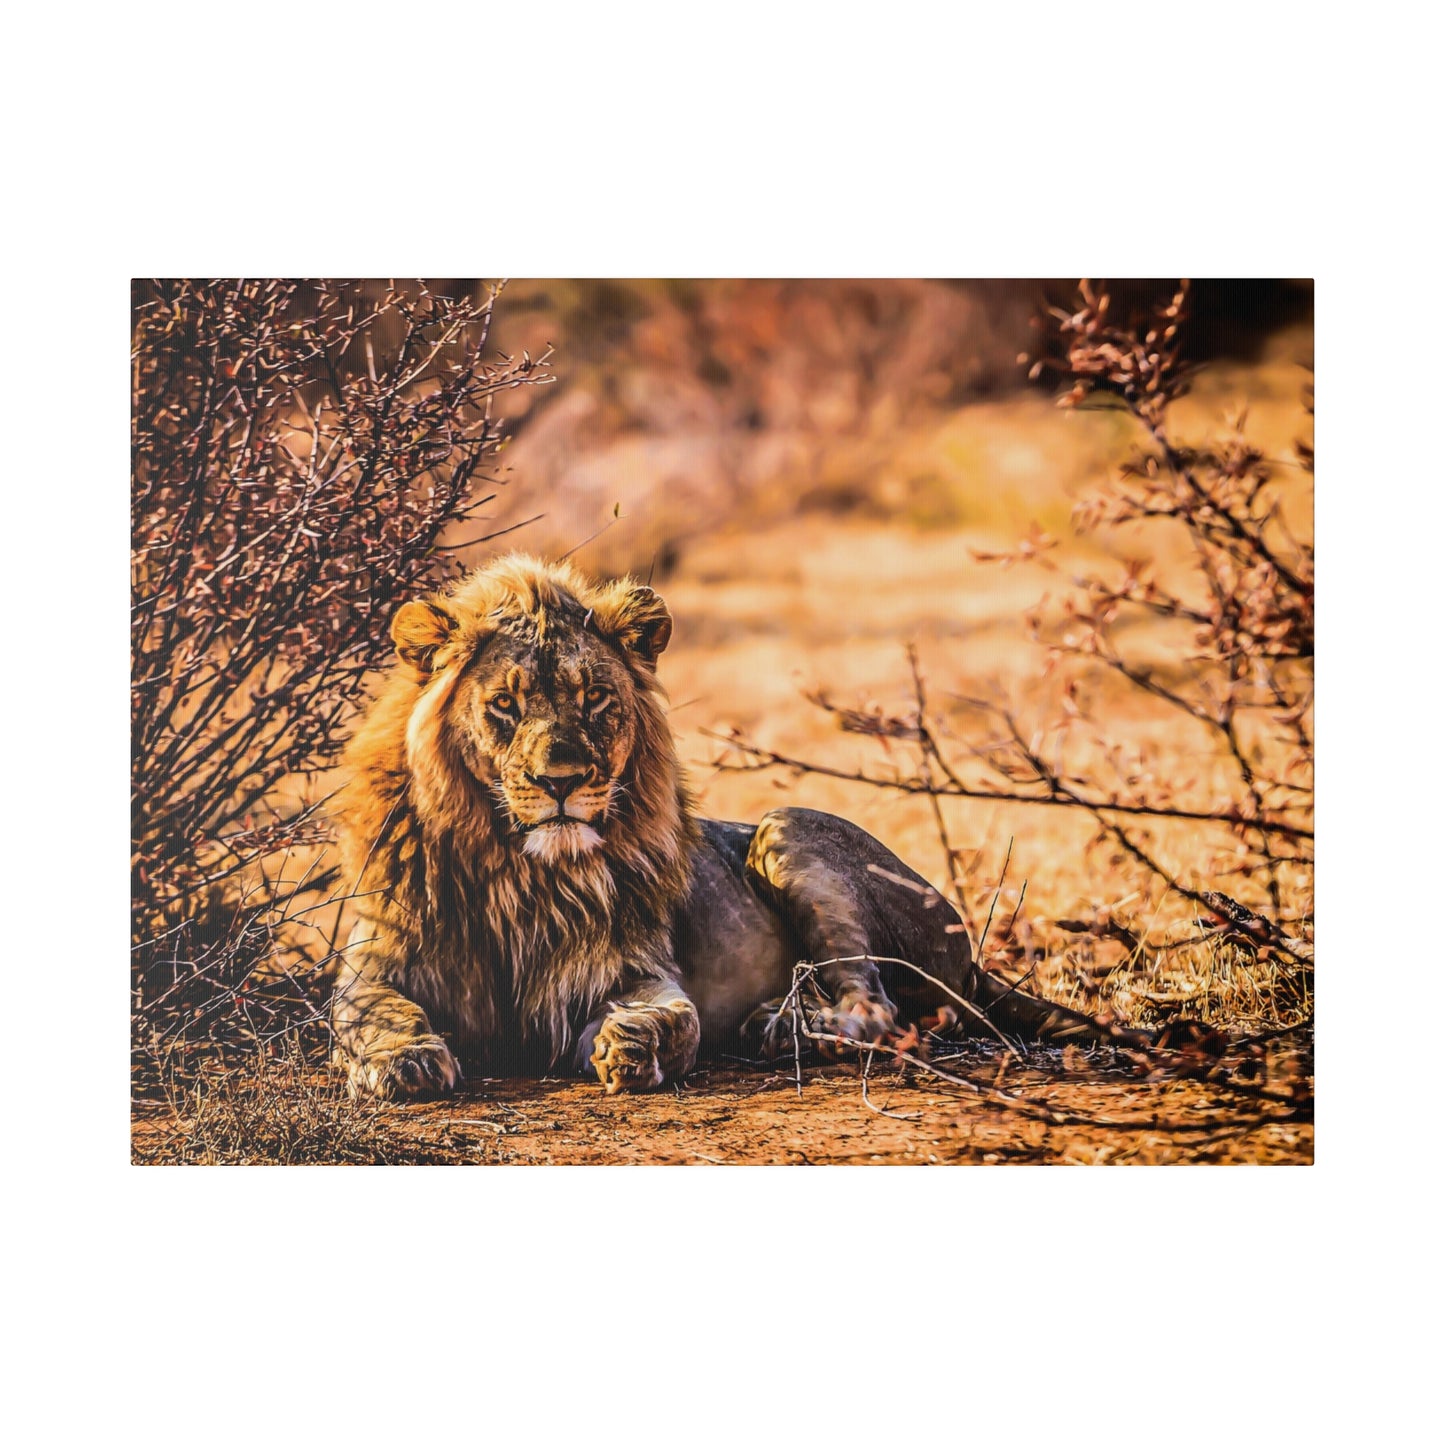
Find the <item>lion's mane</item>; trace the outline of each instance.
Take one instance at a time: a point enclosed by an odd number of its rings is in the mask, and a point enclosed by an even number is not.
[[[401,657],[348,748],[349,781],[343,795],[342,857],[360,919],[352,939],[384,937],[394,983],[419,1002],[464,1059],[520,1068],[559,1060],[586,1018],[626,975],[665,976],[673,969],[667,934],[673,908],[685,890],[697,831],[651,660],[633,645],[647,623],[644,608],[661,600],[628,580],[595,586],[570,567],[516,555],[491,564],[435,598],[450,627],[437,645],[418,646],[400,617],[394,631]],[[598,846],[571,856],[533,857],[518,838],[496,789],[479,780],[474,757],[480,740],[449,704],[459,680],[482,650],[515,647],[522,637],[564,649],[588,630],[624,657],[634,686],[626,700],[634,736]]]

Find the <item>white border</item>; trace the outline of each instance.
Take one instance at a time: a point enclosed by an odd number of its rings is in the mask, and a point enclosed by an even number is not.
[[[11,1011],[22,1057],[9,1073],[21,1224],[19,1402],[99,1423],[126,1414],[154,1438],[298,1436],[328,1422],[526,1428],[545,1439],[577,1424],[601,1437],[1033,1425],[1092,1439],[1129,1427],[1262,1438],[1324,1421],[1405,1430],[1425,1376],[1408,1305],[1434,1252],[1424,1244],[1422,1029],[1439,991],[1426,864],[1438,856],[1428,564],[1437,546],[1433,333],[1433,49],[1388,7],[1341,19],[1254,7],[976,10],[595,7],[476,17],[259,4],[240,14],[173,5],[36,22],[17,37],[24,73],[6,99],[14,167],[5,373],[11,447],[10,746],[24,828],[12,857]],[[115,962],[124,947],[124,391],[125,277],[178,272],[274,274],[1314,274],[1319,280],[1321,638],[1321,1138],[1314,1170],[872,1171],[146,1171],[127,1168]],[[352,1263],[381,1254],[387,1273],[359,1278]]]

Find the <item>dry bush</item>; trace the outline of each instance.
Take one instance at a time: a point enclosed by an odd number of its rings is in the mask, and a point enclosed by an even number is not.
[[[159,1104],[135,1133],[132,1158],[138,1164],[385,1164],[453,1162],[453,1153],[390,1126],[387,1105],[348,1098],[343,1075],[316,1068],[300,1039],[293,1033],[286,1035],[275,1054],[261,1049],[241,1066],[214,1061],[199,1068],[166,1068],[161,1075]]]
[[[479,485],[503,438],[491,406],[501,392],[548,380],[546,358],[487,355],[496,287],[479,301],[438,296],[424,286],[341,282],[166,280],[137,286],[132,340],[132,918],[133,1054],[141,1080],[154,1088],[177,1069],[220,1054],[265,1055],[299,1026],[310,1043],[323,1042],[316,980],[285,974],[263,988],[253,971],[308,927],[320,891],[339,882],[315,861],[324,830],[305,783],[332,764],[372,671],[390,654],[388,624],[398,602],[442,578],[451,548],[442,541],[495,496]]]
[[[1071,973],[1045,967],[1063,1001],[1143,1023],[1178,1014],[1272,1025],[1299,1023],[1312,1015],[1314,558],[1311,539],[1313,450],[1302,440],[1293,459],[1269,459],[1247,441],[1241,416],[1215,444],[1187,447],[1169,429],[1169,408],[1188,388],[1179,344],[1189,302],[1187,284],[1143,321],[1116,323],[1108,293],[1083,284],[1076,310],[1050,312],[1050,354],[1034,364],[1034,376],[1053,366],[1066,378],[1060,404],[1122,407],[1141,430],[1142,446],[1115,478],[1093,489],[1075,513],[1078,530],[1113,528],[1131,556],[1104,574],[1067,577],[1061,602],[1040,606],[1029,618],[1051,686],[1036,716],[1010,696],[930,698],[912,653],[914,692],[909,708],[844,707],[822,694],[812,697],[845,731],[875,737],[889,752],[889,769],[847,771],[732,739],[734,767],[777,767],[827,775],[930,799],[954,892],[978,934],[977,903],[940,800],[975,799],[1075,810],[1097,824],[1087,861],[1100,904],[1088,918],[1052,920],[1068,937],[1045,938],[1019,911],[995,936],[986,963],[1029,978],[1071,941]],[[1012,552],[973,555],[982,563],[1051,568],[1055,541],[1036,527]],[[900,745],[913,753],[911,773],[896,768]]]

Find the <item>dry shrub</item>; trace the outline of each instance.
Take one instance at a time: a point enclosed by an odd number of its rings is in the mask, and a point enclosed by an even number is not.
[[[478,301],[437,296],[424,284],[168,279],[137,285],[133,320],[132,673],[132,928],[133,1052],[139,1084],[179,1102],[175,1072],[268,1052],[292,1034],[316,1056],[326,1043],[319,1002],[329,947],[308,947],[312,976],[282,972],[266,986],[254,979],[257,965],[285,954],[313,924],[316,897],[339,882],[317,859],[325,833],[306,782],[332,765],[373,670],[390,654],[389,621],[399,601],[443,579],[452,547],[443,543],[496,495],[481,484],[503,440],[492,402],[504,391],[549,380],[545,359],[487,354],[496,287]]]
[[[1142,446],[1115,477],[1093,489],[1075,513],[1078,530],[1114,529],[1127,553],[1111,573],[1067,577],[1061,602],[1040,606],[1029,618],[1051,685],[1041,712],[1027,718],[1017,697],[930,698],[913,657],[914,697],[910,708],[842,707],[823,694],[813,698],[845,731],[874,737],[891,751],[888,770],[848,772],[733,740],[741,765],[823,773],[931,799],[955,894],[978,934],[978,898],[953,846],[940,799],[978,799],[1076,810],[1097,824],[1087,861],[1101,903],[1088,918],[1053,920],[1066,937],[1044,938],[1019,910],[994,936],[987,963],[1030,978],[1068,945],[1068,969],[1042,968],[1064,1001],[1145,1023],[1180,1014],[1272,1024],[1301,1022],[1312,1013],[1313,967],[1313,449],[1302,440],[1293,459],[1268,458],[1246,439],[1242,414],[1209,446],[1186,446],[1170,432],[1169,408],[1189,387],[1179,348],[1189,295],[1187,283],[1145,319],[1118,324],[1107,291],[1082,284],[1076,310],[1050,312],[1050,354],[1034,363],[1033,376],[1052,366],[1066,378],[1060,404],[1122,407],[1142,431]],[[1055,540],[1036,527],[1013,551],[973,555],[979,562],[1051,569]],[[911,774],[896,770],[899,743],[914,756]]]

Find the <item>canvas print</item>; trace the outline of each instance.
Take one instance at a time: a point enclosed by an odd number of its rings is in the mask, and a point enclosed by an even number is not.
[[[1120,280],[142,280],[132,293],[132,1160],[138,1164],[1310,1164],[1314,1155],[1313,284],[1306,279]]]

